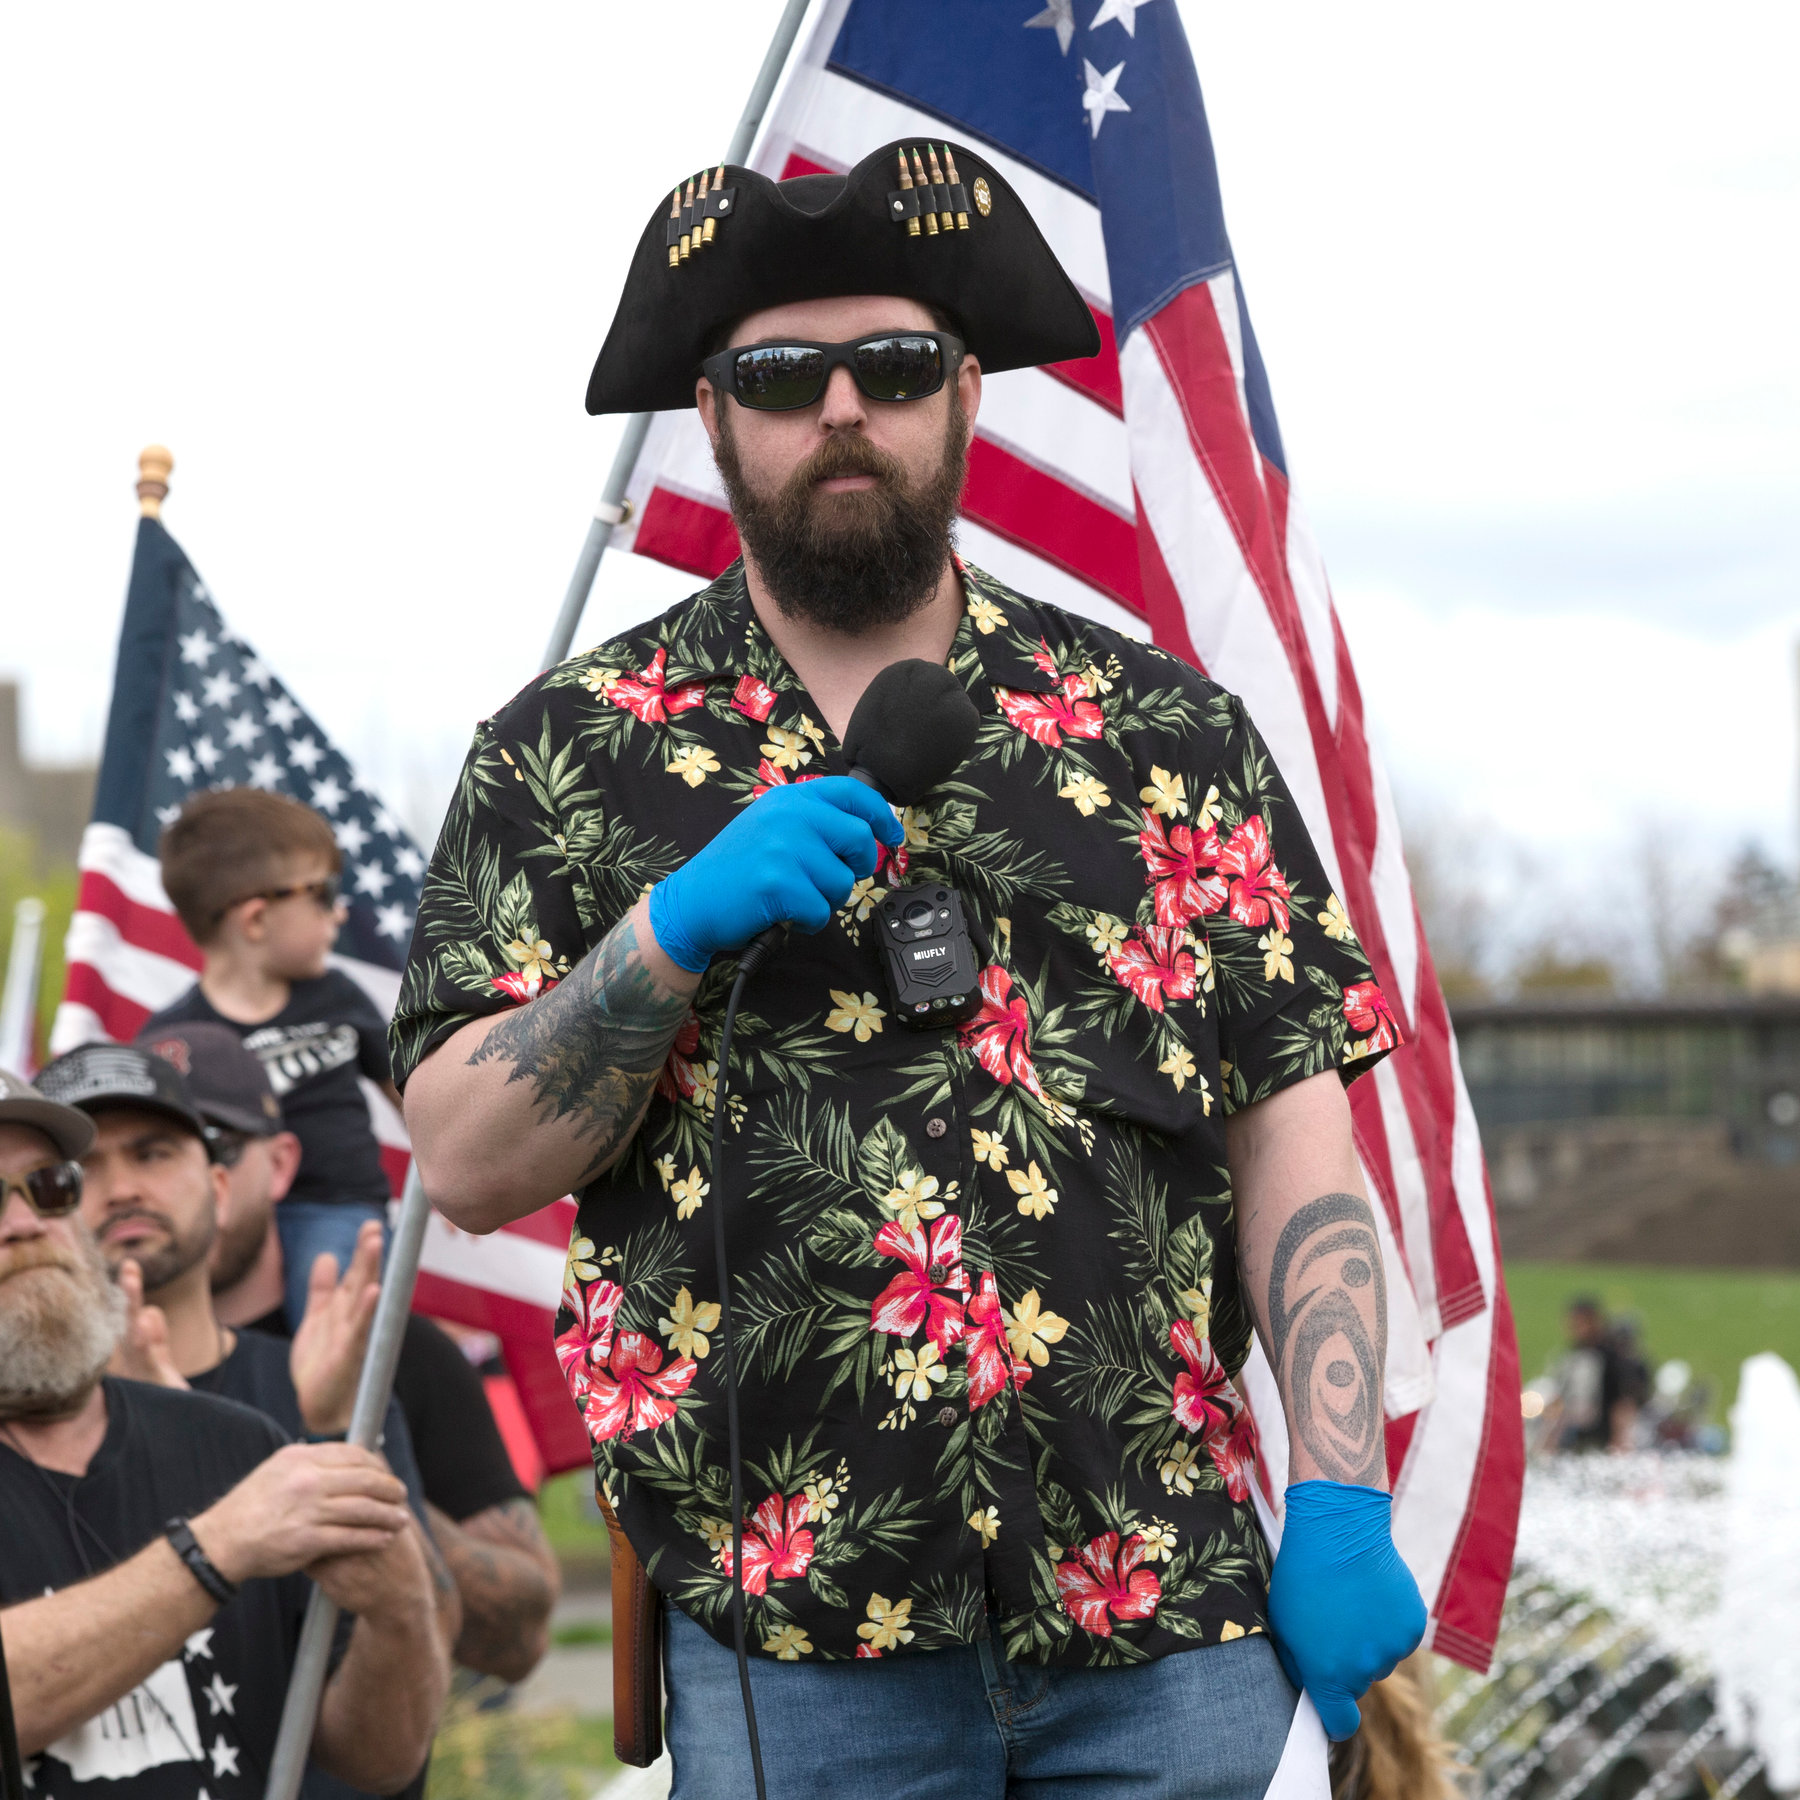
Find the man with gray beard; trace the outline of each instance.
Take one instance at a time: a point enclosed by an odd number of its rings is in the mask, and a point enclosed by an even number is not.
[[[342,1444],[291,1446],[268,1420],[229,1402],[104,1375],[125,1325],[125,1303],[77,1213],[94,1127],[86,1117],[0,1070],[0,1518],[0,1627],[30,1786],[45,1800],[75,1800],[103,1780],[111,1800],[251,1800],[262,1794],[311,1576],[354,1620],[322,1703],[312,1745],[315,1761],[363,1789],[388,1793],[404,1785],[424,1759],[448,1683],[428,1572],[400,1482],[370,1453]]]

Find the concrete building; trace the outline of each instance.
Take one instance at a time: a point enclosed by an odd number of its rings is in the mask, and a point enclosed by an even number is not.
[[[46,864],[73,863],[91,811],[97,772],[94,764],[69,767],[31,765],[25,760],[21,742],[20,691],[16,682],[0,680],[0,824],[34,839],[39,857]]]

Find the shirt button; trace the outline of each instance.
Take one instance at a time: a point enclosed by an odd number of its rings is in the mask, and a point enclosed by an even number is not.
[[[926,1121],[925,1130],[928,1137],[935,1140],[943,1138],[948,1130],[947,1122],[941,1117],[933,1117]]]
[[[939,1410],[938,1417],[939,1425],[947,1429],[952,1427],[958,1422],[958,1413],[954,1407],[946,1405]]]
[[[947,1280],[950,1272],[948,1265],[940,1262],[932,1264],[928,1271],[928,1278],[934,1284],[942,1284]]]

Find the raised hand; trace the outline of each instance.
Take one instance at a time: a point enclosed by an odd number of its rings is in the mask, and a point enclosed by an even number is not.
[[[340,1281],[336,1261],[328,1252],[316,1256],[310,1275],[307,1309],[290,1351],[290,1372],[307,1429],[322,1436],[347,1431],[379,1292],[383,1228],[373,1219],[362,1225],[348,1269]]]
[[[185,1389],[190,1385],[176,1366],[171,1349],[166,1316],[161,1308],[144,1302],[141,1268],[135,1259],[125,1258],[118,1267],[117,1280],[127,1304],[127,1325],[107,1367],[110,1374],[156,1385]]]

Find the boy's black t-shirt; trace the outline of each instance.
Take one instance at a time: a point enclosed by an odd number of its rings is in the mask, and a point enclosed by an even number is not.
[[[274,1017],[252,1026],[226,1018],[207,1000],[197,983],[179,1000],[147,1021],[142,1033],[173,1024],[207,1020],[231,1026],[263,1064],[283,1110],[284,1124],[299,1137],[303,1156],[289,1199],[332,1202],[363,1201],[385,1206],[391,1194],[358,1076],[380,1083],[391,1080],[386,1023],[362,989],[341,970],[331,969],[318,978],[293,982],[288,1004]]]
[[[213,1800],[261,1800],[310,1582],[296,1575],[243,1582],[240,1592],[128,1695],[27,1762],[27,1783],[34,1800],[193,1800],[202,1790]],[[10,1605],[70,1586],[126,1560],[159,1536],[171,1516],[197,1516],[288,1440],[267,1417],[224,1399],[109,1378],[103,1382],[108,1418],[106,1437],[83,1477],[37,1467],[0,1442],[0,1605]]]

